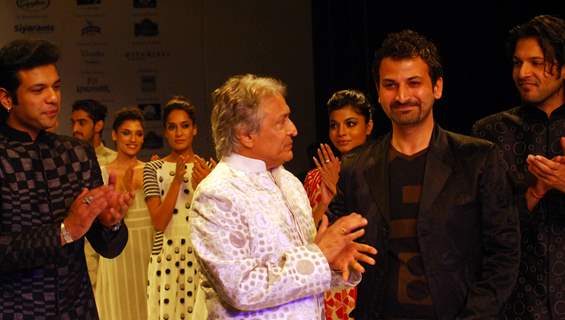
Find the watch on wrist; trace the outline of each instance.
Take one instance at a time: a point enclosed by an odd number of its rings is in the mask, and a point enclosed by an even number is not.
[[[63,221],[60,226],[60,232],[62,237],[64,241],[64,244],[68,244],[73,242],[74,241],[69,231],[67,230]]]

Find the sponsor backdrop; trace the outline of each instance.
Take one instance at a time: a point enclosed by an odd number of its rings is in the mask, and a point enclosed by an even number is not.
[[[104,136],[106,144],[112,147],[111,128],[114,112],[124,106],[138,106],[146,117],[145,147],[141,156],[146,159],[153,153],[164,155],[169,151],[162,135],[162,107],[168,98],[178,94],[187,96],[197,106],[197,121],[199,132],[195,142],[195,151],[206,157],[214,156],[210,127],[210,92],[233,74],[252,73],[277,77],[287,83],[289,88],[288,101],[300,134],[295,143],[295,159],[287,166],[299,175],[308,169],[307,146],[315,141],[314,98],[312,67],[311,15],[310,2],[301,0],[281,1],[253,1],[235,2],[224,0],[152,0],[75,0],[71,1],[39,0],[0,0],[0,41],[2,45],[8,41],[22,37],[48,39],[61,47],[62,58],[58,66],[63,82],[63,100],[58,133],[70,134],[70,107],[75,100],[90,98],[99,100],[108,106],[109,110]]]

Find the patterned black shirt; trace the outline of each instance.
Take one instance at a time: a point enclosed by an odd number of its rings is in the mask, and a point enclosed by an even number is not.
[[[548,192],[531,214],[527,210],[524,195],[528,186],[534,184],[535,178],[528,172],[526,159],[529,154],[539,154],[551,159],[555,156],[564,154],[559,137],[565,137],[565,105],[561,105],[548,119],[546,113],[533,106],[522,106],[489,116],[477,122],[473,129],[475,135],[498,144],[505,160],[505,165],[512,181],[516,199],[520,211],[522,240],[522,254],[519,277],[514,291],[503,310],[505,319],[565,319],[565,194],[555,190]]]
[[[67,214],[73,201],[80,193],[83,188],[93,188],[103,184],[93,148],[76,139],[43,132],[33,142],[29,135],[0,124],[0,319],[98,319],[91,286],[88,277],[83,248],[84,238],[64,246],[60,245],[60,224]],[[127,242],[127,229],[124,225],[117,233],[106,229],[96,221],[87,234],[89,241],[101,255],[110,258],[119,254]]]

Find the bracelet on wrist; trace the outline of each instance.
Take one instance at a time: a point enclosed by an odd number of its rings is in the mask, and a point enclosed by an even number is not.
[[[111,226],[109,229],[114,232],[118,231],[121,227],[122,223],[122,221],[119,221],[119,222]]]
[[[68,244],[73,242],[74,241],[69,231],[65,226],[64,221],[62,221],[60,225],[60,232],[64,242],[64,244]]]

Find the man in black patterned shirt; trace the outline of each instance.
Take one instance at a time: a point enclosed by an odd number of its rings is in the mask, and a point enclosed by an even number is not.
[[[536,17],[526,23],[511,30],[508,45],[509,53],[514,61],[512,75],[523,102],[521,106],[487,117],[477,122],[473,128],[474,134],[498,144],[503,152],[505,166],[511,177],[516,202],[520,213],[522,241],[522,253],[519,277],[514,291],[504,309],[503,319],[565,319],[565,165],[563,154],[565,147],[565,95],[564,91],[565,67],[565,20],[546,15]]]
[[[103,186],[99,167],[92,147],[76,139],[53,134],[45,131],[56,124],[61,98],[61,82],[55,64],[58,59],[58,50],[52,43],[39,40],[15,40],[0,49],[0,164],[0,319],[97,319],[98,317],[87,272],[83,249],[84,237],[88,238],[95,249],[102,255],[109,258],[117,256],[125,246],[127,239],[127,228],[120,223],[132,200],[132,194],[116,192],[112,184]]]

